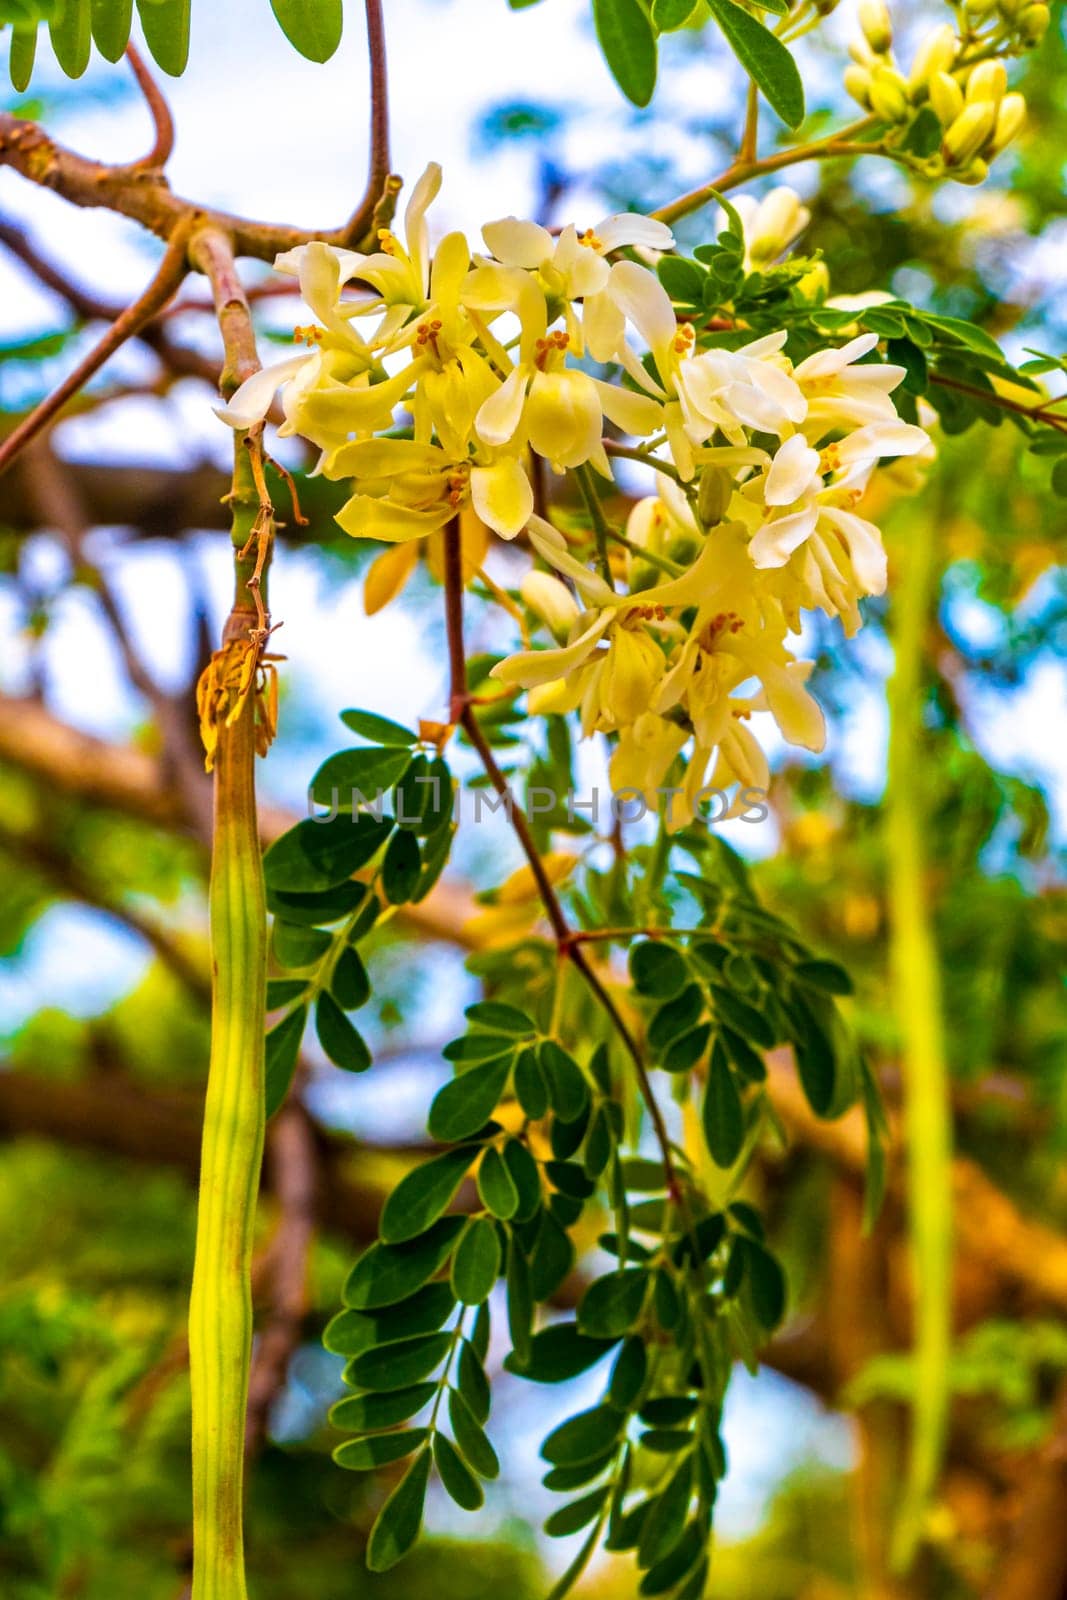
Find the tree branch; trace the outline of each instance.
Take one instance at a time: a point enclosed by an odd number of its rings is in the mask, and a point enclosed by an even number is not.
[[[166,164],[172,154],[175,140],[175,129],[169,106],[136,47],[131,42],[126,49],[126,55],[136,80],[146,102],[152,121],[155,135],[153,144],[146,156],[131,164],[131,170],[160,171]]]
[[[66,402],[79,391],[116,351],[151,319],[173,295],[188,272],[187,250],[188,228],[183,226],[172,237],[157,272],[139,298],[124,310],[95,348],[86,355],[60,385],[37,406],[7,437],[0,446],[0,473],[7,469],[21,449],[57,416]]]

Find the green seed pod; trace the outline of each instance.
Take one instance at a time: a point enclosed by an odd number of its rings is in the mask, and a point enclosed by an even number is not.
[[[709,528],[717,525],[723,520],[733,494],[734,484],[730,475],[723,467],[708,465],[701,470],[699,480],[697,506],[699,517],[704,526]]]

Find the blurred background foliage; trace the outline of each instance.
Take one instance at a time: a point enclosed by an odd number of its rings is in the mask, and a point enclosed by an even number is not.
[[[188,552],[224,537],[213,465],[181,474],[65,454],[63,425],[20,473],[0,511],[0,583],[18,647],[4,672],[0,756],[0,971],[8,981],[0,1105],[0,1588],[14,1600],[178,1599],[188,1563],[187,1402],[183,1324],[192,1250],[198,1099],[207,1061],[204,853],[191,792],[188,694],[211,632]],[[907,1580],[886,1572],[884,1535],[900,1472],[911,1375],[900,1137],[891,1144],[888,1204],[871,1236],[861,1238],[862,1137],[850,1120],[819,1129],[784,1089],[776,1102],[783,1138],[765,1154],[755,1179],[792,1279],[791,1320],[768,1354],[770,1370],[730,1421],[739,1474],[754,1473],[742,1515],[726,1506],[711,1588],[722,1600],[836,1600],[836,1596],[1058,1598],[1067,1592],[1067,1490],[1057,1458],[1067,1440],[1067,1023],[1062,990],[1067,923],[1061,863],[1065,834],[1063,501],[1015,428],[981,423],[945,438],[925,488],[886,497],[887,544],[898,574],[907,536],[933,542],[938,581],[923,636],[921,741],[912,764],[929,865],[925,890],[937,934],[957,1144],[952,1431],[926,1554]],[[298,1118],[318,1176],[306,1308],[288,1330],[249,1491],[250,1580],[259,1599],[386,1594],[359,1557],[384,1484],[334,1469],[326,1410],[340,1391],[339,1363],[317,1345],[354,1245],[371,1235],[380,1198],[405,1169],[462,1000],[475,994],[447,928],[391,924],[374,947],[376,1083],[350,1095],[324,1063],[309,1060]],[[884,289],[987,328],[1014,358],[1067,343],[1063,8],[1025,75],[1030,127],[979,190],[926,186],[898,171],[836,162],[797,174],[813,217],[803,245],[826,258],[837,294]],[[813,624],[817,689],[835,729],[826,759],[778,756],[767,833],[752,844],[760,890],[820,950],[846,964],[858,984],[852,1011],[893,1111],[899,1100],[900,1023],[889,976],[884,787],[885,708],[895,623],[894,581],[857,642]],[[494,103],[483,88],[467,107],[473,156],[533,166],[546,219],[600,196],[603,209],[652,206],[723,163],[739,126],[718,44],[683,34],[672,39],[671,68],[708,93],[658,96],[647,113],[621,105],[593,138],[586,109],[543,97]],[[139,725],[128,747],[80,739],[49,705],[49,633],[73,589],[94,597],[103,629],[125,550],[163,550],[181,623],[166,692],[146,690],[119,630]],[[408,1595],[538,1595],[558,1554],[539,1541],[534,1454],[546,1403],[505,1383],[495,1415],[506,1475],[473,1533],[431,1507],[432,1539],[403,1570]],[[48,388],[98,311],[60,293],[52,316],[0,351],[0,431]],[[294,805],[324,734],[321,706],[298,677],[285,682],[281,738],[262,774],[268,795]],[[366,553],[334,536],[325,486],[307,485],[301,547],[324,589],[356,582]],[[812,130],[842,108],[840,30],[804,45]],[[263,1326],[271,1327],[271,1262],[287,1227],[283,1149],[269,1151],[260,1245]],[[172,380],[165,353],[155,379],[103,378],[82,405],[96,414],[136,392],[144,407],[162,402]],[[500,839],[473,838],[457,853],[455,900],[499,877]],[[386,682],[355,682],[341,654],[321,664],[338,700],[389,709]],[[402,604],[431,645],[440,637],[438,590],[420,573]],[[593,1567],[581,1592],[605,1600],[631,1594],[630,1574],[607,1561]],[[99,88],[38,88],[37,115]],[[96,528],[123,528],[101,570],[92,556]],[[810,1395],[820,1420],[803,1446],[792,1437]],[[688,244],[708,235],[704,216],[682,226]],[[290,313],[267,301],[266,323],[281,328]]]

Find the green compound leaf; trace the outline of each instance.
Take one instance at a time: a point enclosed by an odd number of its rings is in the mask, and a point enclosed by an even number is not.
[[[498,1150],[492,1146],[485,1150],[478,1172],[477,1183],[479,1196],[487,1209],[496,1217],[504,1221],[509,1220],[515,1216],[521,1203],[519,1191],[509,1167]]]
[[[387,901],[393,905],[401,905],[411,900],[418,884],[422,870],[422,859],[418,840],[413,833],[404,829],[396,829],[386,849],[381,868],[381,885]]]
[[[761,23],[733,0],[707,0],[709,8],[742,66],[755,82],[772,108],[789,128],[796,128],[803,119],[805,112],[804,90],[799,71],[789,50]]]
[[[768,1332],[776,1328],[784,1316],[786,1301],[786,1282],[784,1273],[776,1258],[760,1245],[748,1238],[742,1240],[745,1256],[746,1279],[753,1312],[761,1327]]]
[[[406,1175],[387,1198],[380,1221],[380,1237],[387,1244],[401,1243],[422,1235],[441,1215],[451,1202],[471,1163],[472,1153],[470,1147],[445,1153],[421,1165]]]
[[[347,1441],[336,1448],[333,1453],[333,1459],[340,1466],[349,1470],[368,1471],[403,1458],[424,1443],[429,1436],[429,1428],[422,1427],[372,1435],[366,1438]]]
[[[343,813],[327,821],[303,820],[278,838],[264,855],[264,876],[269,889],[289,893],[313,893],[332,889],[342,884],[371,860],[388,837],[393,824],[384,818],[379,822],[372,815]]]
[[[685,959],[675,947],[655,941],[646,941],[631,947],[629,959],[631,978],[638,993],[644,996],[661,1000],[671,1000],[688,984],[689,972]]]
[[[440,1219],[420,1238],[400,1245],[374,1244],[358,1261],[349,1275],[343,1291],[344,1304],[356,1310],[376,1309],[407,1299],[425,1284],[441,1267],[449,1255],[464,1224],[461,1217],[447,1216]]]
[[[656,38],[647,12],[638,0],[593,0],[593,14],[597,37],[607,65],[623,93],[637,106],[647,106],[654,92],[657,73],[657,51]]]
[[[414,1461],[401,1481],[383,1506],[370,1533],[367,1550],[367,1564],[371,1571],[385,1571],[395,1565],[413,1546],[418,1536],[431,1466],[430,1451],[423,1451]]]
[[[404,774],[411,761],[411,752],[405,748],[368,747],[340,751],[329,757],[318,770],[312,781],[311,794],[314,802],[332,808],[336,804],[340,811],[351,811],[354,793],[358,802],[374,807],[379,795],[384,796]]]

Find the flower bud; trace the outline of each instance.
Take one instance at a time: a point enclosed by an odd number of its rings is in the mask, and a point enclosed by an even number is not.
[[[865,109],[870,109],[871,74],[867,68],[856,64],[851,64],[845,70],[843,78],[845,90]]]
[[[866,39],[872,50],[879,54],[888,53],[892,43],[892,23],[885,0],[860,0],[859,11],[860,26]]]
[[[566,637],[572,624],[579,615],[579,609],[572,594],[559,579],[548,573],[532,569],[524,577],[520,586],[520,595],[526,605],[545,623],[556,638],[562,642]]]
[[[998,60],[986,60],[977,65],[970,74],[967,81],[965,98],[968,104],[987,102],[998,104],[1007,90],[1007,72],[1003,62]]]
[[[946,165],[966,167],[983,148],[993,133],[996,123],[996,106],[988,100],[967,105],[945,132],[942,144],[942,156]]]
[[[931,106],[943,126],[947,127],[959,116],[965,106],[963,93],[957,81],[945,72],[941,72],[934,75],[929,82],[929,97]]]
[[[1018,18],[1017,26],[1018,32],[1023,42],[1028,45],[1035,45],[1041,41],[1048,29],[1051,17],[1048,5],[1042,4],[1035,4],[1027,7]]]
[[[699,517],[704,526],[709,528],[717,525],[723,520],[733,494],[734,484],[730,475],[724,468],[708,464],[700,472],[698,489],[697,508]]]
[[[802,300],[810,304],[821,303],[829,292],[830,284],[829,273],[825,262],[820,260],[815,262],[811,267],[794,285],[796,291]]]
[[[971,186],[975,186],[981,184],[989,174],[989,165],[987,161],[981,158],[974,158],[965,169],[955,170],[952,174],[953,179],[957,182]]]
[[[998,8],[1002,16],[1009,21],[1018,18],[1027,5],[1028,0],[997,0]]]
[[[1000,104],[992,144],[992,154],[997,154],[1007,146],[1020,130],[1026,118],[1026,103],[1024,97],[1017,92],[1005,95]]]
[[[965,0],[965,10],[968,17],[979,20],[987,16],[996,8],[997,0]]]
[[[784,185],[771,190],[756,208],[751,229],[746,224],[745,239],[750,259],[757,266],[774,261],[796,238],[810,220],[810,212],[803,206],[797,193],[790,186]]]
[[[945,23],[926,35],[914,57],[908,80],[909,89],[914,97],[921,94],[935,74],[949,72],[956,58],[958,41],[955,31],[951,24]]]
[[[870,104],[872,111],[885,120],[892,122],[905,122],[911,113],[906,81],[896,69],[886,66],[879,66],[874,69],[870,92]]]

